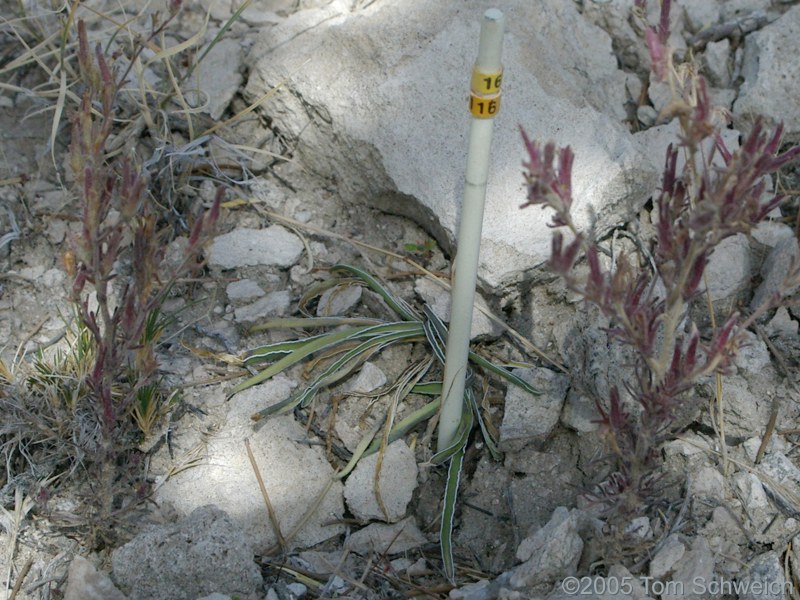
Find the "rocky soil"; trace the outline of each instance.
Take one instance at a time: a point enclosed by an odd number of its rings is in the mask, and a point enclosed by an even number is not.
[[[481,310],[475,313],[472,336],[488,355],[517,365],[518,374],[543,391],[541,397],[487,382],[482,407],[504,455],[496,462],[477,436],[466,457],[454,537],[457,571],[455,586],[444,578],[438,542],[445,471],[429,464],[433,426],[419,428],[388,446],[380,467],[381,506],[374,494],[378,455],[365,458],[344,481],[333,478],[389,400],[377,393],[425,354],[419,344],[378,353],[347,380],[320,394],[310,409],[253,422],[251,415],[303,388],[308,374],[297,367],[228,399],[228,393],[247,373],[224,358],[294,335],[286,331],[248,332],[255,325],[294,314],[310,287],[331,277],[326,268],[343,262],[367,269],[413,306],[427,305],[444,320],[466,150],[466,84],[486,3],[364,0],[253,0],[206,58],[193,93],[208,100],[198,112],[200,123],[219,123],[259,100],[257,111],[193,143],[179,130],[174,145],[157,148],[137,139],[141,162],[172,152],[176,161],[196,151],[218,170],[181,183],[189,204],[208,205],[219,182],[227,187],[226,203],[201,276],[182,283],[163,308],[173,318],[159,354],[160,368],[181,399],[140,450],[148,471],[146,500],[125,515],[108,544],[92,546],[78,493],[46,471],[14,479],[0,472],[0,599],[153,599],[438,598],[794,598],[800,575],[800,469],[796,442],[800,424],[798,308],[789,306],[769,314],[724,378],[724,453],[714,409],[706,408],[664,449],[664,488],[647,503],[610,515],[588,492],[602,477],[598,461],[605,454],[594,401],[578,390],[608,391],[609,383],[630,378],[623,353],[611,345],[598,316],[578,303],[544,268],[551,243],[546,214],[517,208],[523,201],[521,123],[532,137],[572,145],[576,158],[575,188],[587,224],[591,209],[612,253],[641,228],[651,227],[651,202],[666,147],[678,130],[658,120],[670,91],[648,81],[647,51],[627,0],[503,0],[495,3],[507,16],[503,112],[497,118],[481,265]],[[63,256],[81,223],[65,157],[69,128],[58,131],[51,146],[51,102],[24,91],[42,84],[41,74],[32,67],[13,71],[13,85],[0,87],[0,360],[21,374],[38,353],[64,351],[71,318]],[[757,112],[786,126],[786,142],[800,142],[800,2],[774,0],[674,1],[671,44],[709,79],[713,101],[733,116],[725,139],[735,145]],[[733,238],[713,256],[707,283],[719,314],[758,304],[798,252],[798,174],[789,168],[773,183],[788,199],[752,239]],[[185,5],[171,35],[182,41],[203,30],[198,47],[211,41],[240,4],[205,0]],[[387,318],[385,305],[370,291],[354,286],[307,305],[312,314]],[[19,39],[3,28],[0,65],[20,56]],[[58,20],[36,3],[22,3],[38,28]],[[530,343],[522,344],[485,314],[489,313]],[[765,449],[759,448],[771,420],[778,425]],[[695,390],[711,402],[714,380]],[[413,398],[398,408],[400,418],[418,407]],[[265,506],[262,482],[279,528]],[[19,11],[6,1],[2,14]]]

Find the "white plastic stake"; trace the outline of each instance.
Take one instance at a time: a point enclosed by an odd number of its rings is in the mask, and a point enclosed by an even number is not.
[[[459,228],[451,294],[451,316],[447,344],[443,388],[443,397],[438,430],[438,451],[445,450],[451,444],[462,415],[477,273],[493,123],[493,119],[499,111],[502,76],[501,56],[504,27],[504,14],[496,8],[485,11],[481,26],[478,56],[472,72],[470,103],[471,123],[467,162],[466,181]]]

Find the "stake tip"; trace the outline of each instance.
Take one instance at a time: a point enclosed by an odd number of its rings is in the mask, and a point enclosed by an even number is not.
[[[484,14],[484,18],[488,20],[494,21],[498,21],[503,19],[503,12],[496,8],[489,8]]]

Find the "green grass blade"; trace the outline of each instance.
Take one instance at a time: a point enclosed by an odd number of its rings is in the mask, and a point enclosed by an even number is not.
[[[263,371],[251,377],[234,388],[228,393],[228,398],[240,392],[266,380],[315,353],[334,347],[349,340],[367,338],[379,336],[385,333],[392,333],[400,329],[411,329],[415,331],[419,330],[421,336],[421,323],[395,322],[378,325],[350,328],[345,330],[332,332],[307,339],[290,353],[271,365]]]
[[[382,297],[389,307],[405,321],[421,321],[420,316],[403,300],[396,297],[383,286],[380,282],[367,272],[354,266],[343,264],[338,264],[331,268],[331,273],[340,272],[348,273],[364,281],[368,286],[371,289]]]
[[[426,336],[434,352],[440,359],[443,365],[446,345],[447,333],[447,326],[425,305],[424,310],[426,318]],[[469,351],[469,360],[473,363],[534,395],[540,395],[541,392],[532,387],[529,383],[515,375],[510,371],[503,367],[495,364],[482,357],[473,351]]]
[[[302,348],[311,341],[323,338],[329,335],[328,333],[299,339],[269,344],[256,348],[248,352],[244,359],[245,365],[257,364],[261,362],[268,362]]]
[[[353,454],[344,469],[335,475],[335,479],[342,479],[348,475],[358,463],[360,459],[364,457],[365,453],[370,454],[375,452],[368,452],[367,448],[370,444],[380,446],[380,439],[374,438],[383,425],[384,419],[379,419],[362,439],[354,450]]]
[[[266,380],[315,353],[332,347],[362,334],[369,328],[363,327],[333,332],[307,340],[293,351],[254,376],[249,378],[235,387],[228,393],[228,398],[240,392]]]
[[[430,381],[432,382],[419,383],[412,388],[412,393],[423,395],[440,396],[442,392],[442,381]]]
[[[499,450],[495,441],[492,437],[485,423],[480,411],[475,395],[471,389],[466,389],[465,394],[469,401],[470,406],[480,427],[483,438],[490,453],[495,460],[499,460],[502,458],[502,454]]]
[[[396,322],[391,327],[369,328],[371,335],[377,328],[382,334],[375,337],[369,337],[356,346],[348,350],[324,369],[320,374],[299,393],[266,408],[252,415],[252,420],[258,420],[276,414],[287,412],[298,406],[306,406],[311,402],[318,391],[339,381],[348,375],[373,354],[380,351],[388,345],[421,337],[421,324],[416,323]],[[279,363],[275,363],[267,371],[272,369]],[[350,337],[340,343],[354,339]]]
[[[467,406],[468,410],[463,411],[461,420],[455,433],[451,445],[436,454],[428,461],[432,464],[441,464],[458,452],[467,442],[474,423],[474,418],[473,411]]]
[[[291,317],[289,318],[280,318],[270,319],[268,322],[253,326],[249,329],[249,333],[255,333],[268,330],[277,329],[309,329],[325,327],[352,326],[376,325],[385,322],[377,319],[346,317]]]
[[[439,360],[440,364],[444,365],[446,356],[446,343],[447,331],[444,324],[432,311],[426,304],[423,309],[426,318],[424,322],[424,329],[428,343],[437,359]]]
[[[452,537],[458,490],[464,460],[466,441],[452,456],[448,468],[448,472],[444,498],[444,505],[440,529],[440,546],[445,574],[449,581],[455,583],[455,569],[453,553]]]
[[[251,420],[258,422],[269,416],[286,412],[294,408],[300,401],[297,394],[293,394],[287,398],[260,411],[251,415]]]
[[[202,62],[205,57],[221,39],[232,25],[236,22],[247,7],[251,4],[252,0],[245,0],[223,25],[208,45],[202,52],[199,57],[193,63],[181,79],[182,82],[187,80],[192,74],[197,66]]]
[[[412,429],[420,423],[425,421],[434,416],[437,412],[441,403],[441,399],[437,397],[436,399],[413,412],[397,423],[390,432],[388,439],[388,444],[406,435]],[[365,456],[375,453],[380,447],[380,440],[374,440],[365,453]],[[412,392],[416,393],[412,388]]]
[[[487,360],[474,352],[470,351],[469,356],[470,361],[504,379],[510,383],[534,395],[541,395],[542,392],[533,387],[527,382],[514,374],[510,371]]]
[[[325,369],[308,387],[318,389],[330,386],[347,376],[357,367],[365,361],[373,354],[382,350],[389,345],[400,342],[420,337],[422,333],[415,328],[406,331],[400,330],[394,333],[390,333],[366,340],[357,346],[351,349]],[[305,406],[310,402],[310,398],[305,398],[301,405]]]

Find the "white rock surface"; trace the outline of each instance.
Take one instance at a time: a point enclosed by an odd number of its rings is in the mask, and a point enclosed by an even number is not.
[[[289,310],[291,300],[291,296],[288,290],[278,290],[269,293],[250,304],[234,309],[234,316],[235,320],[240,323],[250,323],[274,316],[284,316]]]
[[[678,562],[682,559],[686,552],[686,546],[681,542],[680,537],[676,534],[671,534],[665,541],[650,562],[649,569],[649,575],[656,579],[660,579],[672,572]]]
[[[583,515],[578,509],[569,510],[564,507],[558,507],[547,524],[532,535],[524,539],[518,548],[515,556],[524,563],[512,570],[510,585],[515,588],[521,588],[547,582],[553,582],[564,577],[574,575],[583,549],[583,541],[578,532]]]
[[[800,6],[794,6],[772,23],[746,37],[742,74],[744,78],[738,98],[734,105],[734,122],[737,128],[746,130],[753,121],[754,115],[762,114],[772,126],[782,121],[785,126],[785,141],[800,141],[800,104],[796,100],[800,94],[800,61],[788,58],[800,56]]]
[[[721,10],[717,0],[710,0],[702,2],[695,2],[691,1],[683,3],[681,7],[685,16],[687,28],[693,33],[717,24],[720,19]]]
[[[273,225],[263,229],[255,229],[241,228],[216,237],[211,244],[208,253],[208,265],[229,269],[247,266],[263,265],[287,268],[293,265],[299,260],[304,248],[303,243],[297,235],[278,225]]]
[[[725,407],[725,428],[728,436],[750,437],[754,431],[764,426],[767,422],[772,404],[771,397],[766,393],[770,388],[770,382],[766,377],[751,373],[746,378],[739,374],[724,376],[723,381],[723,388]],[[702,420],[710,425],[707,415],[703,414]]]
[[[571,388],[568,392],[564,406],[561,415],[561,420],[562,424],[578,432],[593,432],[599,430],[599,426],[598,420],[600,417],[596,404],[590,397],[583,395],[575,388]]]
[[[703,466],[693,476],[692,492],[698,497],[703,498],[721,498],[725,497],[727,487],[725,479],[717,468],[710,466]]]
[[[727,87],[731,84],[731,65],[730,42],[727,38],[717,42],[712,42],[707,45],[703,54],[703,62],[705,69],[705,73],[708,78],[710,84],[714,86]]]
[[[398,521],[405,516],[406,508],[417,486],[418,469],[413,451],[400,439],[387,446],[380,469],[379,489],[386,511],[385,515],[378,502],[375,491],[375,479],[378,456],[378,452],[362,459],[348,477],[345,486],[344,495],[349,509],[358,520],[378,520],[392,522]]]
[[[377,366],[372,362],[367,361],[362,366],[355,378],[347,382],[344,387],[344,391],[352,393],[369,393],[386,384],[387,380],[386,374]]]
[[[357,376],[346,382],[342,389],[347,396],[340,401],[336,415],[334,430],[347,449],[353,452],[366,434],[372,431],[380,414],[386,410],[387,399],[378,400],[377,404],[368,409],[370,400],[362,395],[375,391],[387,383],[387,375],[373,363],[365,362]]]
[[[748,515],[752,515],[758,512],[762,513],[769,508],[770,504],[767,496],[762,484],[756,475],[751,473],[737,473],[733,479],[738,489]]]
[[[715,302],[727,299],[746,289],[750,282],[751,278],[752,265],[749,242],[746,236],[739,234],[722,241],[716,248],[709,260],[706,270],[706,282],[712,298]]]
[[[316,173],[335,179],[341,192],[349,198],[365,198],[385,209],[414,218],[448,248],[452,249],[463,186],[468,125],[466,95],[484,4],[475,0],[434,5],[424,0],[402,3],[375,3],[354,16],[332,13],[326,22],[286,41],[269,32],[256,42],[249,60],[252,72],[244,93],[250,101],[281,84],[263,110],[289,140],[297,140],[295,157]],[[597,212],[600,229],[616,223],[647,198],[657,182],[657,173],[643,158],[636,141],[623,126],[626,75],[617,68],[609,36],[580,15],[572,2],[550,0],[534,3],[524,0],[501,0],[494,5],[508,14],[503,60],[505,66],[503,108],[496,119],[479,276],[492,287],[546,261],[550,251],[549,214],[538,209],[518,210],[525,197],[520,167],[524,152],[518,128],[521,123],[533,138],[572,146],[576,154],[573,185],[579,226],[587,225],[590,205]]]
[[[752,232],[753,239],[759,243],[773,248],[781,241],[785,239],[794,237],[794,229],[785,223],[773,220],[766,220],[757,225]]]
[[[500,445],[503,450],[517,449],[530,442],[543,441],[557,424],[564,405],[569,384],[568,376],[543,368],[538,367],[531,369],[516,369],[512,372],[526,381],[542,393],[538,395],[533,395],[518,387],[509,384],[506,396],[504,416],[500,429]]]
[[[305,597],[307,592],[307,588],[304,584],[297,582],[287,584],[286,588],[290,595],[291,600],[299,600]]]
[[[762,282],[757,289],[750,304],[751,309],[755,309],[765,302],[769,301],[772,296],[779,292],[785,292],[790,290],[782,290],[784,280],[793,262],[800,258],[800,246],[794,236],[781,239],[771,250],[761,268]]]
[[[200,98],[193,98],[197,94],[191,93],[187,94],[187,99],[195,104],[204,106],[204,111],[214,120],[219,120],[233,98],[238,91],[243,79],[240,70],[242,64],[243,54],[240,42],[234,38],[223,37],[212,47],[198,67],[195,76],[191,80],[192,84],[199,84]]]
[[[348,285],[350,286],[337,287],[326,290],[319,298],[316,314],[320,317],[337,316],[344,315],[351,309],[360,302],[363,288],[359,285]]]
[[[261,427],[254,430],[250,415],[288,396],[292,392],[289,379],[279,376],[265,383],[237,394],[229,401],[230,411],[223,426],[208,439],[205,459],[201,464],[174,475],[158,491],[157,500],[170,502],[185,515],[201,505],[212,504],[224,510],[252,537],[257,551],[263,552],[277,543],[257,480],[243,442],[248,439],[284,535],[297,524],[323,491],[334,474],[321,449],[300,443],[307,438],[304,428],[289,415],[266,418]],[[312,518],[292,541],[292,547],[308,547],[342,532],[342,527],[329,522],[343,516],[342,484],[335,481]]]
[[[90,561],[81,556],[75,556],[70,564],[67,575],[67,584],[64,593],[64,600],[127,600],[126,596],[115,586],[107,575],[97,570]]]
[[[791,498],[796,497],[800,494],[800,469],[783,452],[767,452],[759,466],[759,473],[767,476],[761,478],[762,483],[769,492],[787,495]]]
[[[775,313],[773,317],[767,324],[766,328],[769,335],[777,335],[785,337],[797,336],[799,324],[791,316],[786,307],[780,307]]]
[[[708,585],[714,580],[714,572],[715,558],[705,537],[699,536],[692,541],[691,546],[675,564],[671,574],[666,580],[672,582],[671,587],[665,587],[665,592],[660,595],[661,600],[706,600],[709,596],[706,590]]]
[[[739,370],[748,373],[756,374],[761,373],[770,366],[772,360],[766,343],[757,335],[749,331],[744,331],[742,334],[743,342],[734,358],[734,363]]]
[[[392,524],[373,523],[355,532],[347,538],[344,545],[346,549],[364,556],[374,554],[381,555],[385,554],[390,555],[406,552],[412,549],[417,548],[427,543],[427,539],[417,526],[412,516]]]
[[[747,573],[742,579],[742,585],[748,587],[739,596],[739,600],[782,600],[787,597],[787,590],[794,588],[786,579],[781,554],[774,551],[770,551],[758,556],[751,561]]]
[[[112,553],[114,576],[122,588],[128,591],[130,600],[151,600],[155,598],[169,598],[173,600],[191,600],[222,590],[247,600],[256,600],[263,581],[259,568],[254,559],[255,553],[251,539],[226,513],[212,506],[202,506],[176,525],[144,531]]]
[[[266,292],[260,287],[256,281],[249,279],[243,279],[230,283],[226,288],[226,294],[229,300],[233,302],[241,301],[264,296]]]

